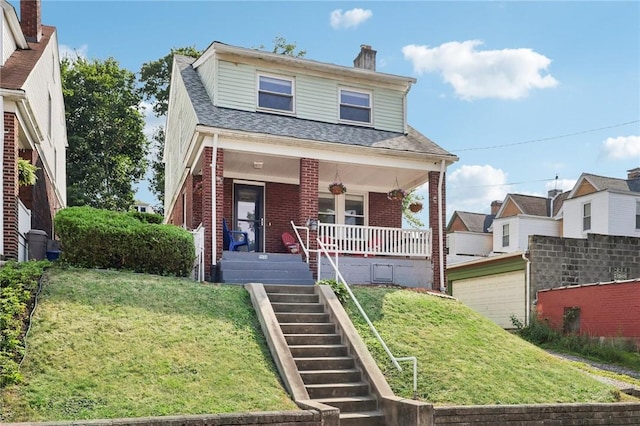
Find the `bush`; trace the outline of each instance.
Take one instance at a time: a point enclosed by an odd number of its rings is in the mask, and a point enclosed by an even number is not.
[[[0,270],[0,388],[21,381],[22,377],[19,372],[19,360],[24,354],[24,348],[23,333],[28,316],[28,307],[34,297],[38,287],[38,281],[48,263],[47,261],[17,263],[12,261],[5,264]]]
[[[127,213],[129,215],[143,223],[162,224],[163,220],[163,216],[159,214],[155,213],[140,212],[136,211],[132,211]]]
[[[83,206],[63,209],[55,217],[56,234],[59,236],[62,250],[62,261],[75,266],[89,268],[130,270],[137,272],[164,275],[186,276],[191,272],[195,258],[195,249],[191,233],[177,226],[152,223],[155,219],[153,214],[120,213]]]
[[[347,290],[343,284],[338,282],[334,279],[322,279],[315,284],[320,285],[327,285],[331,287],[334,293],[340,302],[343,306],[348,299],[349,299],[349,295]]]

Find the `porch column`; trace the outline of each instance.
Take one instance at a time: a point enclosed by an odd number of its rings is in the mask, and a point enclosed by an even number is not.
[[[319,170],[319,163],[317,159],[300,158],[299,195],[299,215],[297,225],[305,225],[308,219],[318,219],[318,192]],[[317,254],[314,252],[310,252],[309,264],[315,278],[317,278]],[[310,231],[309,250],[317,250],[317,231]]]
[[[446,261],[446,253],[440,253],[439,228],[441,225],[443,238],[446,234],[446,181],[445,177],[446,173],[442,175],[442,194],[439,195],[442,197],[442,214],[440,222],[438,219],[438,186],[440,178],[440,172],[432,171],[428,173],[429,181],[428,185],[429,189],[428,201],[429,209],[429,226],[431,230],[431,235],[433,276],[432,290],[440,291],[441,274],[442,274],[444,286],[447,286]],[[443,268],[441,271],[440,261],[442,256],[443,264]],[[442,243],[442,247],[446,246]]]
[[[3,253],[5,258],[10,259],[18,259],[18,203],[17,201],[19,192],[17,163],[18,155],[18,123],[17,116],[13,113],[5,112],[3,117],[4,135],[0,135],[0,137],[4,136],[3,153],[3,173],[2,177],[3,183],[3,217],[2,221],[3,233],[3,239],[2,243],[4,248]]]

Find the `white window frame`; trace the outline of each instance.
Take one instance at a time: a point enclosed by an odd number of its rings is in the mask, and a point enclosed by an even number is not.
[[[587,202],[582,204],[581,212],[582,220],[582,231],[584,232],[588,231],[592,229],[592,204],[591,202]],[[589,211],[587,216],[586,210],[587,206]]]
[[[510,228],[509,223],[507,223],[502,225],[502,247],[509,247],[510,243]]]
[[[346,208],[345,210],[346,194],[335,195],[324,191],[319,191],[318,198],[334,198],[334,214],[335,220],[334,224],[343,225],[345,224]],[[362,197],[363,207],[363,226],[368,226],[368,221],[369,217],[368,210],[368,193],[358,193],[354,192],[348,195],[350,195]],[[355,217],[360,217],[356,215]]]
[[[256,79],[256,109],[264,111],[275,112],[283,114],[294,115],[296,110],[295,93],[295,79],[292,77],[263,73],[258,73]],[[287,97],[288,95],[291,99],[291,110],[266,107],[260,105],[260,93],[262,92],[272,94],[278,96]],[[277,92],[264,91],[260,89],[260,82],[263,77],[289,82],[291,87],[291,94],[289,95]]]
[[[373,126],[373,92],[369,90],[359,89],[348,87],[340,87],[338,93],[338,113],[339,121],[345,123],[355,124],[362,125],[366,125]],[[349,107],[359,109],[368,109],[361,106],[349,104],[342,104],[342,92],[349,92],[357,94],[363,94],[369,96],[369,104],[368,108],[369,114],[369,122],[355,120],[343,119],[342,116],[342,105]]]

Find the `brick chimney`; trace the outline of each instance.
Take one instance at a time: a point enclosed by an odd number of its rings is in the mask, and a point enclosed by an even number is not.
[[[630,180],[640,178],[640,167],[636,167],[638,168],[631,169],[627,171],[628,173],[627,179]]]
[[[42,37],[41,6],[41,0],[20,0],[20,23],[22,31],[28,42],[39,42]]]
[[[502,205],[502,201],[496,200],[491,203],[491,215],[493,215],[495,216],[498,212]]]
[[[359,68],[375,71],[376,69],[376,51],[372,50],[371,46],[362,44],[361,46],[361,50],[358,55],[353,61],[354,67]]]

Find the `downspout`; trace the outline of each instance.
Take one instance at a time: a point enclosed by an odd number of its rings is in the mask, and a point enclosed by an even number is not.
[[[525,310],[525,326],[529,326],[530,320],[530,311],[531,307],[530,298],[530,261],[527,256],[527,252],[522,252],[522,259],[526,262],[525,273],[525,305],[526,303]]]
[[[211,182],[212,194],[211,193],[212,204],[212,265],[217,265],[217,247],[216,243],[217,239],[217,215],[216,202],[217,176],[217,172],[216,168],[217,160],[218,133],[214,133],[213,138],[213,148],[211,168],[211,176],[212,184]]]
[[[446,290],[444,280],[444,256],[443,231],[442,215],[443,211],[443,203],[442,188],[444,176],[445,168],[445,161],[444,158],[441,162],[440,174],[438,184],[438,228],[439,236],[438,240],[439,248],[439,255],[440,277],[439,276],[440,284],[440,291],[443,292]]]

